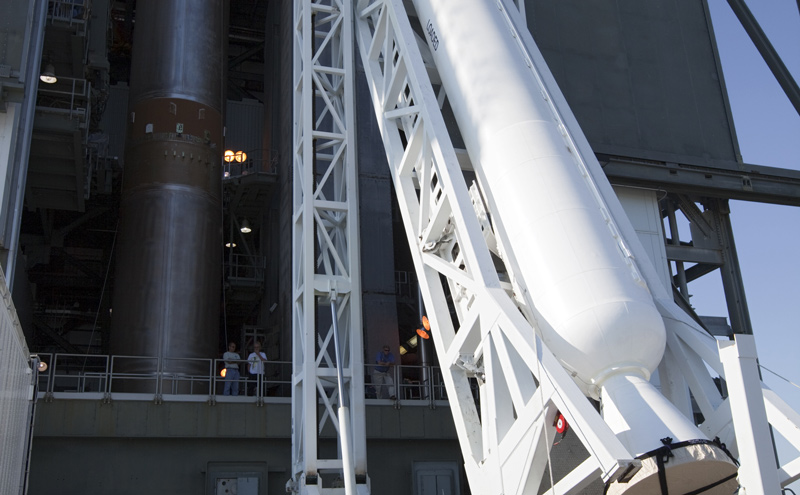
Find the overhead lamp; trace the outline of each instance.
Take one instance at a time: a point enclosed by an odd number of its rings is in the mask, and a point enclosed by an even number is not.
[[[44,71],[40,75],[40,80],[45,83],[52,84],[57,82],[57,78],[55,74],[55,70],[54,66],[49,62],[45,67]]]
[[[422,322],[423,328],[417,329],[416,332],[419,336],[426,340],[430,338],[430,332],[431,328],[430,323],[427,317],[423,315],[421,320]]]
[[[240,229],[241,233],[248,233],[252,232],[252,229],[247,219],[244,219],[241,224]]]
[[[237,246],[235,242],[229,242],[225,244],[225,247],[230,248],[235,248]]]
[[[223,155],[224,161],[229,163],[235,161],[239,163],[246,161],[248,155],[244,151],[238,150],[240,151],[226,150]]]
[[[400,355],[404,355],[409,352],[410,349],[415,349],[418,345],[419,339],[417,335],[412,335],[412,337],[408,339],[405,343],[400,345]]]

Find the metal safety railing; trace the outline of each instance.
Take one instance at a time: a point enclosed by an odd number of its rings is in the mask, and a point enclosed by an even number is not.
[[[38,375],[39,397],[49,400],[65,399],[182,401],[195,402],[285,402],[291,398],[291,377],[292,363],[288,361],[269,361],[264,364],[262,372],[251,373],[249,363],[245,360],[234,361],[240,376],[236,379],[222,375],[222,369],[227,371],[225,359],[167,358],[160,360],[152,356],[92,355],[57,353],[53,354],[39,353],[40,359],[49,365],[47,370]],[[380,384],[375,382],[375,365],[366,365],[365,370],[365,397],[368,403],[375,404],[388,401],[396,401],[402,404],[429,405],[446,404],[447,396],[440,369],[434,366],[399,365],[390,367]],[[230,382],[228,394],[225,390],[226,382]]]
[[[62,115],[77,122],[79,128],[88,130],[88,123],[91,110],[91,84],[88,80],[68,77],[59,76],[57,82],[51,85],[40,84],[38,90],[37,111]]]
[[[218,394],[225,395],[225,386],[229,381],[233,384],[230,396],[236,395],[259,398],[270,397],[291,397],[291,369],[292,363],[287,361],[268,361],[260,366],[256,365],[252,366],[247,360],[228,361],[235,362],[239,375],[238,379],[233,379],[229,376],[222,376],[221,371],[214,374],[214,388]],[[225,360],[216,360],[218,369],[225,369]]]
[[[266,268],[266,257],[258,255],[230,254],[225,263],[225,269],[228,279],[234,279],[255,282],[262,282],[265,280]]]
[[[49,0],[48,5],[48,12],[47,17],[51,24],[60,23],[64,23],[70,26],[77,25],[86,25],[89,18],[91,3],[89,0]]]
[[[410,401],[425,401],[433,405],[440,401],[447,401],[447,396],[440,368],[435,366],[407,365],[393,365],[385,372],[381,372],[378,365],[366,365],[365,394],[366,399]]]
[[[236,178],[249,175],[258,174],[276,174],[278,165],[278,153],[274,150],[260,150],[245,151],[243,160],[240,155],[235,155],[229,160],[223,159],[222,169],[223,173],[223,180]]]

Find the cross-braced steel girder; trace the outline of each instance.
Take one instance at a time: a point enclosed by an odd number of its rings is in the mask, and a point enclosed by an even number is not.
[[[354,143],[352,14],[349,0],[295,0],[294,5],[294,47],[293,217],[292,316],[293,326],[292,477],[287,487],[297,492],[311,494],[330,493],[334,484],[344,483],[347,494],[369,494],[366,466],[366,447],[364,417],[364,389],[357,189],[357,175]],[[334,456],[325,457],[320,451],[320,438],[335,436],[338,441]]]
[[[537,335],[547,324],[515,279],[515,262],[503,252],[502,237],[486,230],[492,229],[475,188],[469,191],[440,111],[444,93],[435,94],[428,75],[435,72],[418,49],[426,43],[415,36],[401,0],[358,0],[356,7],[356,35],[426,309],[433,323],[437,351],[472,491],[478,493],[538,493],[542,485],[553,437],[553,420],[557,411],[564,415],[589,453],[589,458],[560,480],[551,479],[550,493],[577,493],[599,476],[606,482],[626,480],[638,466]],[[723,368],[716,340],[676,305],[669,290],[661,286],[653,267],[645,263],[640,267],[667,328],[667,350],[659,370],[664,395],[690,417],[689,390],[706,419],[699,427],[711,438],[720,437],[736,453],[737,430],[750,427],[756,432],[760,419],[733,412],[713,379],[728,375],[741,384],[733,358]],[[800,418],[766,388],[748,391],[755,400],[764,400],[769,423],[795,444],[794,429]],[[800,477],[797,458],[775,470],[773,465],[748,479],[770,478],[784,486]],[[626,216],[605,178],[591,177],[614,220]],[[629,222],[617,224],[621,237],[630,242],[630,258],[644,260],[646,255]],[[528,55],[532,72],[544,62],[531,48],[530,34],[517,31],[515,37]],[[542,94],[565,105],[555,86],[550,75],[539,73]],[[553,109],[566,130],[578,125],[565,106]],[[574,149],[584,157],[592,153],[584,137],[576,137]],[[504,259],[506,275],[501,282],[492,253]],[[743,351],[746,359],[752,351],[745,345]],[[510,2],[497,2],[502,11]],[[509,17],[509,26],[520,22]]]

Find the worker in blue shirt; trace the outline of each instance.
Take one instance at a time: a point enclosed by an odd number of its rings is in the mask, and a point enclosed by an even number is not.
[[[385,345],[382,351],[378,353],[375,360],[376,364],[373,369],[372,378],[372,382],[375,387],[377,398],[388,398],[391,400],[396,400],[394,381],[392,377],[392,367],[395,363],[395,357],[390,351],[389,345]]]

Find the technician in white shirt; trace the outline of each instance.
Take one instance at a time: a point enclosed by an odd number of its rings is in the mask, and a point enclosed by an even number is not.
[[[264,365],[267,361],[266,354],[261,349],[261,345],[260,341],[254,341],[254,352],[250,353],[248,357],[248,370],[251,378],[255,381],[250,387],[251,395],[254,395],[256,387],[260,387],[263,381],[264,369]]]

